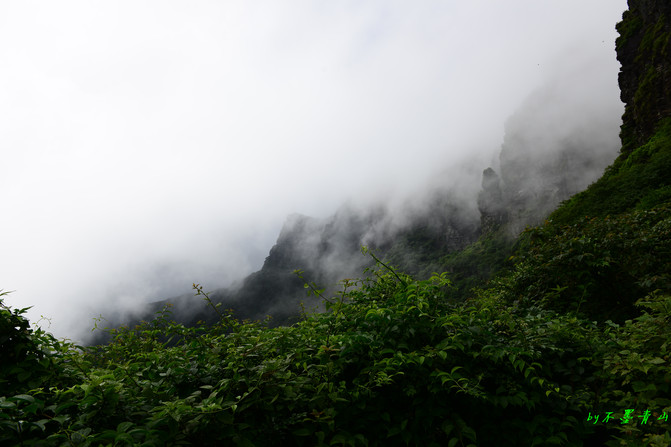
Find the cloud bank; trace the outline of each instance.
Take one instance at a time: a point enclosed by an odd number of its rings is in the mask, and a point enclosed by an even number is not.
[[[223,286],[259,268],[288,214],[296,212],[323,218],[347,200],[368,201],[417,193],[443,168],[473,156],[495,160],[503,140],[503,123],[523,99],[559,70],[566,70],[587,57],[599,61],[590,68],[603,90],[618,98],[614,27],[626,6],[625,0],[573,0],[484,2],[427,1],[413,4],[399,1],[176,2],[148,1],[3,2],[0,6],[0,218],[0,288],[15,291],[7,301],[16,307],[34,306],[29,317],[49,316],[56,336],[75,337],[92,325],[91,317],[110,309],[185,293],[194,281],[212,288]]]

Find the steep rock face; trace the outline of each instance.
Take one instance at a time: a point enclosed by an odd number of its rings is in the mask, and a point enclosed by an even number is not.
[[[671,2],[664,0],[629,0],[629,10],[624,12],[623,19],[617,26],[620,35],[616,43],[617,57],[621,64],[619,79],[622,100],[625,104],[620,135],[621,149],[619,156],[600,179],[583,192],[575,196],[563,206],[552,213],[552,220],[570,225],[585,216],[602,217],[631,211],[635,209],[650,209],[671,200],[671,87]]]
[[[467,211],[447,194],[435,192],[432,198],[423,200],[421,206],[411,203],[406,204],[405,211],[394,213],[382,206],[360,209],[347,205],[343,206],[333,215],[322,220],[298,214],[290,215],[285,222],[275,245],[271,248],[262,268],[231,287],[214,291],[209,295],[213,302],[222,304],[224,309],[232,309],[235,316],[240,319],[262,320],[271,315],[270,325],[289,324],[299,317],[302,307],[308,310],[322,310],[321,298],[307,295],[304,285],[306,281],[325,289],[324,296],[331,296],[339,290],[341,279],[361,277],[364,269],[374,264],[373,259],[361,253],[361,246],[366,245],[377,254],[410,273],[416,273],[435,262],[437,254],[463,248],[477,237],[478,223],[476,214]],[[182,296],[149,304],[137,314],[120,321],[110,321],[113,326],[124,324],[132,325],[143,319],[149,319],[169,302],[173,307],[173,319],[187,325],[194,325],[199,321],[214,323],[218,316],[200,297]],[[304,280],[295,274],[294,270],[301,270]]]
[[[264,263],[264,268],[297,268],[298,265],[304,265],[307,260],[318,256],[321,244],[320,235],[324,231],[325,223],[317,219],[298,214],[293,214],[288,217],[281,231],[276,243],[271,249]]]
[[[623,14],[623,20],[616,26],[620,35],[616,42],[617,57],[622,66],[619,76],[621,99],[625,104],[625,109],[621,134],[623,154],[627,154],[647,141],[654,132],[657,124],[660,120],[671,115],[671,3],[667,0],[628,0],[629,10]]]
[[[305,281],[317,283],[319,287],[326,287],[326,294],[332,294],[337,289],[339,279],[351,276],[358,276],[369,260],[360,253],[360,247],[374,217],[372,214],[362,215],[344,206],[334,215],[325,219],[318,219],[298,214],[289,215],[274,246],[270,250],[262,268],[244,279],[238,287],[217,291],[212,298],[235,309],[236,315],[243,318],[260,319],[272,314],[273,319],[272,324],[285,324],[300,313],[301,305],[308,309],[319,308],[322,300],[318,297],[311,297],[307,295],[304,287]],[[296,270],[302,270],[303,280],[296,274]]]
[[[410,273],[417,273],[426,268],[438,255],[462,249],[479,235],[477,215],[464,209],[451,194],[436,191],[420,204],[409,202],[400,210],[392,211],[383,206],[361,209],[346,205],[342,207],[330,218],[318,219],[300,215],[293,215],[288,218],[275,245],[270,251],[261,272],[275,271],[287,274],[299,269],[304,271],[306,279],[332,290],[342,278],[360,276],[364,268],[373,264],[372,259],[361,254],[361,247],[366,246],[395,265]]]
[[[437,190],[432,193],[428,193],[419,209],[410,205],[402,212],[405,217],[404,221],[391,232],[383,244],[378,243],[381,253],[385,255],[390,263],[407,273],[420,277],[425,277],[436,271],[443,271],[441,258],[448,254],[462,250],[478,238],[480,226],[480,218],[476,205],[476,194],[469,198],[470,203],[464,203],[463,199],[452,191]]]

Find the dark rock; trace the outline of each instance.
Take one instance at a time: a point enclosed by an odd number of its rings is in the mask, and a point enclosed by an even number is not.
[[[622,151],[625,155],[646,142],[655,131],[657,123],[662,119],[671,115],[671,3],[667,0],[628,0],[629,10],[624,12],[622,21],[616,26],[620,35],[616,42],[617,57],[622,67],[618,77],[621,91],[621,99],[625,104],[621,134]]]
[[[506,206],[503,200],[503,196],[500,179],[497,173],[492,168],[488,168],[483,171],[482,186],[482,190],[478,197],[478,206],[481,216],[481,229],[482,233],[488,233],[496,231],[506,220],[507,215]]]

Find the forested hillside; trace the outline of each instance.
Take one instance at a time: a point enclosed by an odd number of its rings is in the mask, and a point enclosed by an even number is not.
[[[622,68],[619,80],[625,105],[619,156],[596,182],[564,202],[542,223],[511,239],[511,228],[519,226],[524,213],[511,213],[495,204],[523,199],[524,185],[502,166],[501,175],[487,168],[474,214],[458,219],[409,220],[397,239],[359,233],[361,214],[343,213],[324,223],[298,216],[286,228],[265,263],[270,267],[246,279],[274,305],[273,280],[282,293],[285,278],[275,275],[311,254],[324,261],[338,251],[355,251],[365,235],[370,246],[349,269],[361,269],[358,279],[342,279],[336,288],[324,289],[319,268],[294,273],[291,288],[301,287],[321,303],[325,311],[313,312],[309,307],[284,325],[239,321],[221,307],[219,298],[195,284],[193,302],[202,304],[187,326],[172,319],[168,304],[150,321],[108,330],[109,344],[79,347],[31,327],[22,310],[0,306],[0,445],[45,446],[279,445],[574,446],[671,446],[669,350],[671,346],[671,119],[670,72],[671,5],[662,0],[631,0],[618,29],[620,36],[615,45]],[[530,204],[556,200],[561,189],[525,199]],[[462,225],[475,219],[481,224],[477,232],[461,232]],[[405,267],[401,248],[414,247],[414,256]],[[385,213],[374,209],[365,217],[374,222]],[[338,225],[350,225],[350,233],[333,231]],[[454,201],[437,199],[448,212]],[[553,177],[556,187],[566,184],[562,175]],[[507,161],[519,162],[508,146]],[[550,164],[561,167],[566,158],[558,157]],[[358,234],[354,239],[340,238],[341,234]],[[313,241],[303,238],[307,233],[319,236]]]

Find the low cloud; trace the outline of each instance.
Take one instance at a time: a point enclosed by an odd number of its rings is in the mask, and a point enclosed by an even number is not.
[[[570,67],[587,57],[599,61],[592,69],[603,93],[594,103],[618,96],[614,27],[626,5],[625,1],[514,1],[499,4],[482,0],[465,2],[430,1],[411,5],[400,1],[344,2],[204,2],[196,4],[168,1],[94,3],[83,1],[11,3],[0,4],[0,166],[1,237],[0,288],[17,291],[6,300],[16,307],[34,306],[29,317],[49,316],[55,335],[75,337],[92,325],[91,317],[100,313],[188,292],[193,281],[211,288],[225,286],[260,267],[288,215],[295,212],[325,218],[348,199],[363,205],[385,198],[394,203],[421,196],[421,190],[446,167],[471,159],[495,161],[504,137],[504,121],[526,96],[558,70],[576,78],[567,88],[582,88]]]

